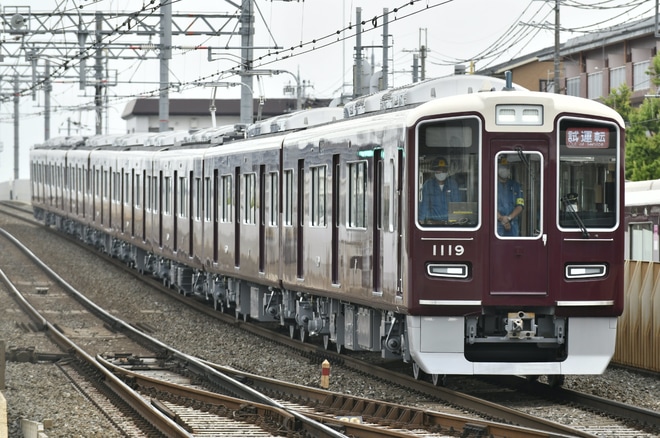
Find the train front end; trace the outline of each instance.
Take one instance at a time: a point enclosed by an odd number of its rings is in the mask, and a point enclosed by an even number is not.
[[[408,175],[407,278],[403,278],[409,311],[407,318],[408,348],[416,369],[433,375],[466,374],[562,375],[603,373],[614,352],[617,320],[623,309],[623,176],[624,126],[618,113],[593,101],[562,95],[527,92],[488,92],[436,100],[418,107],[409,118],[407,171]]]

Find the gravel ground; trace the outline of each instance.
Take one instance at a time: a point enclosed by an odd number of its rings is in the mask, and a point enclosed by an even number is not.
[[[305,385],[318,386],[320,375],[320,367],[264,340],[258,340],[230,326],[219,324],[164,297],[155,295],[136,280],[110,266],[99,271],[102,264],[98,258],[54,237],[42,229],[34,229],[26,225],[10,224],[0,215],[0,226],[28,244],[34,252],[79,290],[92,291],[91,299],[127,320],[146,322],[155,329],[155,335],[187,353],[256,373]],[[49,437],[77,437],[114,436],[108,422],[68,383],[55,366],[47,364],[25,364],[7,363],[5,396],[8,405],[10,437],[21,436],[18,425],[22,417],[37,421],[53,419],[53,427],[46,431]],[[654,410],[660,410],[660,383],[657,378],[645,377],[623,370],[609,368],[603,376],[566,376],[565,387],[587,392]],[[393,391],[391,386],[350,371],[333,368],[331,375],[331,390],[406,404],[416,404],[419,396],[399,390]],[[35,334],[26,333],[17,327],[13,315],[15,306],[7,296],[4,286],[0,286],[0,336],[10,345],[31,346],[36,344]]]

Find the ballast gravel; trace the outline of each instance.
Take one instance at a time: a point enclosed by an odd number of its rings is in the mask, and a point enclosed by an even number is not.
[[[249,335],[233,327],[218,323],[142,286],[139,281],[107,264],[100,259],[46,231],[0,215],[0,226],[28,245],[36,254],[77,289],[90,292],[89,298],[128,321],[141,321],[154,328],[159,338],[189,354],[258,374],[305,385],[317,386],[320,378],[320,365],[293,355],[282,347]],[[21,437],[20,422],[22,418],[44,423],[49,426],[44,432],[50,437],[110,437],[121,436],[95,407],[73,387],[57,367],[51,364],[39,364],[7,362],[3,394],[7,401],[9,437]],[[660,383],[657,378],[642,376],[636,373],[611,367],[601,376],[566,376],[565,387],[632,404],[656,411],[660,410]],[[415,404],[420,396],[360,374],[338,368],[331,370],[331,390],[403,404]],[[45,348],[41,336],[17,326],[13,315],[18,309],[4,286],[0,283],[0,339],[10,346]],[[447,386],[453,386],[450,378]]]

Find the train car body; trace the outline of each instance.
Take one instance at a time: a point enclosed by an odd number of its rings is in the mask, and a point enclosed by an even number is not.
[[[512,84],[490,78],[469,77],[461,85],[461,78],[450,78],[367,97],[344,108],[345,119],[307,122],[304,127],[233,141],[216,140],[213,133],[187,137],[185,146],[104,148],[90,152],[88,180],[102,179],[91,202],[94,214],[86,227],[108,236],[107,245],[142,272],[153,274],[183,293],[209,300],[217,309],[232,309],[238,316],[263,321],[278,321],[304,340],[308,335],[322,335],[326,348],[373,351],[413,363],[414,375],[481,374],[561,375],[602,373],[614,352],[617,318],[623,306],[623,121],[613,110],[594,102],[574,97],[514,90]],[[74,196],[68,209],[62,202],[51,202],[47,193],[61,193],[58,180],[43,171],[66,159],[66,146],[60,150],[32,149],[34,215],[56,226],[61,215],[85,222]],[[235,138],[219,127],[224,139]],[[248,127],[245,132],[256,133],[260,127]]]
[[[626,234],[625,243],[625,259],[660,262],[659,234],[660,220],[660,180],[648,180],[646,181],[626,182],[625,230]]]

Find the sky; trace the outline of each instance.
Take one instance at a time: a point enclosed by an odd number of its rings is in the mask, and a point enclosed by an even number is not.
[[[351,93],[357,9],[362,10],[362,46],[370,46],[362,52],[369,62],[374,58],[376,71],[381,69],[384,13],[387,8],[390,60],[388,82],[391,87],[411,83],[413,58],[424,45],[427,51],[425,77],[430,78],[451,75],[456,65],[469,66],[472,61],[477,71],[554,45],[555,0],[308,0],[304,1],[254,0],[254,68],[258,70],[283,70],[289,72],[253,80],[254,97],[273,98],[294,97],[284,92],[285,87],[295,85],[294,75],[304,84],[305,96],[320,98],[332,98]],[[179,84],[168,89],[170,98],[211,98],[212,89],[199,85],[205,82],[239,82],[240,78],[232,73],[241,54],[239,49],[224,50],[220,48],[241,46],[239,36],[184,36],[173,39],[174,50],[169,65],[169,82]],[[656,2],[647,0],[560,0],[560,42],[619,24],[653,16]],[[107,89],[108,105],[104,133],[116,134],[126,132],[121,115],[127,103],[136,97],[158,97],[159,61],[110,59],[107,68],[117,72],[118,84]],[[73,134],[93,135],[95,131],[94,87],[80,88],[79,83],[54,76],[51,97],[51,137]],[[12,0],[0,3],[4,15],[51,12],[101,11],[105,14],[135,12],[150,13],[161,1],[118,0]],[[0,105],[0,183],[14,178],[14,136],[13,66],[26,64],[25,54],[8,45],[2,52],[6,58],[0,64],[0,94],[6,98]],[[19,100],[19,178],[29,177],[28,152],[33,145],[44,141],[44,92],[38,89],[34,94],[26,93]],[[235,13],[242,0],[173,0],[172,13],[206,14]],[[45,36],[25,36],[25,43],[77,41],[74,33]],[[61,56],[50,57],[51,73],[65,62],[78,64],[75,53],[62,51]],[[216,99],[240,98],[240,87],[217,88]],[[111,41],[124,44],[147,43],[146,37],[118,35]],[[235,32],[240,28],[236,20],[213,21],[224,24],[224,31]],[[30,89],[31,69],[23,69],[21,89]],[[5,42],[15,37],[4,23],[0,41]],[[45,58],[37,58],[37,71],[43,75]],[[195,46],[212,47],[210,61],[208,50],[190,50]],[[176,19],[180,25],[192,24],[191,20]],[[156,36],[151,42],[159,44]]]

